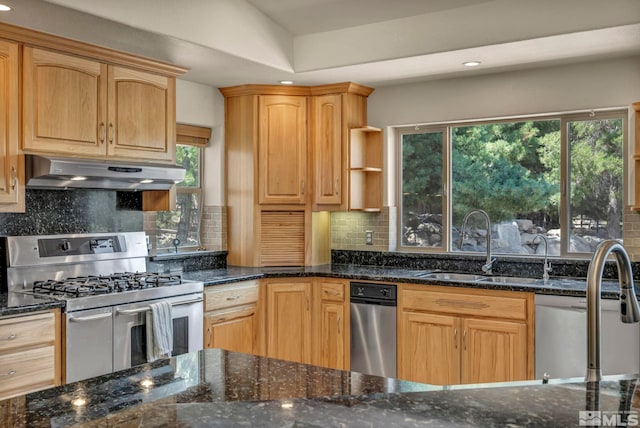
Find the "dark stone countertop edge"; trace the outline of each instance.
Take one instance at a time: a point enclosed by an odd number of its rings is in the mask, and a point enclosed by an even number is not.
[[[447,286],[452,287],[527,292],[539,294],[556,295],[578,297],[586,297],[586,278],[574,278],[552,277],[548,283],[522,284],[471,282],[434,280],[415,276],[424,271],[410,269],[347,265],[321,265],[317,266],[290,268],[286,267],[276,268],[258,268],[230,266],[226,268],[199,270],[184,273],[184,278],[188,280],[202,281],[206,287],[265,278],[308,277],[321,277],[338,278],[351,280]],[[0,294],[0,317],[39,311],[54,308],[65,308],[65,301],[51,299],[36,301],[29,301],[22,305],[7,306],[8,293],[4,292]],[[617,299],[619,295],[617,281],[603,281],[602,292],[602,297],[606,299]]]
[[[27,314],[52,309],[63,308],[67,305],[64,301],[54,300],[32,304],[27,304],[19,306],[7,306],[5,297],[8,293],[4,292],[0,294],[0,317]]]
[[[508,283],[449,281],[422,278],[416,275],[424,271],[419,270],[349,265],[322,265],[317,266],[294,268],[258,268],[229,266],[225,268],[186,272],[184,275],[185,279],[201,281],[207,286],[212,286],[265,278],[294,277],[328,277],[352,280],[418,284],[494,290],[529,292],[540,294],[580,297],[586,297],[586,278],[553,277],[546,283],[541,279],[537,283],[527,284]],[[606,299],[617,299],[619,295],[618,280],[604,280],[602,284],[602,297]]]

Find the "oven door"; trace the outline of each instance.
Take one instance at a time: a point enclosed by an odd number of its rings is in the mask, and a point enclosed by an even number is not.
[[[149,304],[155,301],[147,301],[114,307],[114,321],[113,366],[114,372],[147,362],[146,337],[146,314],[150,309]],[[172,355],[178,355],[203,349],[203,293],[199,293],[163,299],[171,303],[172,307],[173,329],[173,346]]]
[[[113,372],[112,359],[112,307],[102,308],[67,313],[65,326],[66,330],[65,338],[66,344],[65,382],[68,383]]]

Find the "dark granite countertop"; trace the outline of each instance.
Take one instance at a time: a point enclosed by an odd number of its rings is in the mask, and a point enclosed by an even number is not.
[[[62,308],[66,305],[64,301],[54,299],[43,296],[36,296],[22,293],[14,292],[9,293],[5,292],[0,292],[0,317],[20,314],[44,310],[56,308]]]
[[[586,278],[553,277],[545,283],[542,279],[533,283],[518,284],[516,279],[512,282],[490,283],[484,282],[447,281],[428,279],[421,276],[430,271],[393,267],[383,267],[333,264],[307,267],[285,267],[263,268],[239,267],[230,266],[226,268],[189,271],[182,274],[185,279],[205,282],[205,286],[211,286],[255,279],[274,277],[310,277],[315,276],[340,278],[365,281],[379,281],[452,286],[459,287],[521,291],[549,294],[584,297],[586,293]],[[0,292],[0,316],[5,316],[66,306],[64,301],[20,293]],[[602,297],[611,299],[618,298],[619,288],[617,281],[607,280],[602,282]]]
[[[274,277],[307,277],[314,276],[342,278],[351,280],[399,282],[406,283],[440,285],[459,287],[535,292],[539,294],[550,294],[582,297],[586,296],[586,278],[552,277],[546,282],[541,279],[533,283],[518,284],[516,279],[512,282],[502,282],[498,283],[482,282],[449,281],[428,279],[423,277],[429,271],[394,267],[383,267],[333,264],[305,267],[286,267],[264,268],[238,267],[230,266],[226,268],[185,272],[184,277],[191,280],[203,281],[208,286],[223,284],[254,279]],[[617,280],[604,280],[602,284],[602,298],[619,298],[619,286]],[[638,284],[636,284],[637,293],[640,294]]]
[[[557,381],[544,385],[539,381],[441,387],[324,368],[213,349],[209,349],[158,361],[115,373],[1,401],[0,426],[59,427],[129,426],[150,427],[258,426],[263,427],[405,427],[421,426],[440,427],[460,426],[473,427],[559,427],[578,426],[579,420],[598,416],[592,403],[598,403],[602,418],[628,417],[630,421],[638,419],[640,408],[640,391],[636,391],[638,379],[635,375],[604,378],[603,382],[587,384],[580,379]]]

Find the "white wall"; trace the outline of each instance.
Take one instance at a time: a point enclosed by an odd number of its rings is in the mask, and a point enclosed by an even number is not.
[[[176,121],[180,123],[210,127],[212,128],[212,137],[205,151],[204,168],[204,204],[214,206],[224,206],[224,99],[217,88],[187,81],[178,79],[176,83]]]
[[[416,124],[484,118],[614,107],[625,107],[640,100],[640,56],[604,60],[593,62],[474,76],[376,88],[368,102],[368,124],[385,129],[387,145],[387,183],[393,183],[395,175],[395,152],[389,127],[406,124]],[[385,201],[395,206],[395,189],[389,187]]]

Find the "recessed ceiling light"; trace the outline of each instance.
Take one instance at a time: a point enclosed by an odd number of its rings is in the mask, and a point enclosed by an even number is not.
[[[469,67],[475,67],[480,65],[481,63],[480,61],[474,60],[472,61],[468,61],[463,63],[464,66]]]
[[[10,11],[13,9],[9,6],[4,4],[0,4],[0,12],[5,12]]]
[[[294,82],[290,80],[282,80],[281,79],[280,84],[287,85],[292,85]]]

